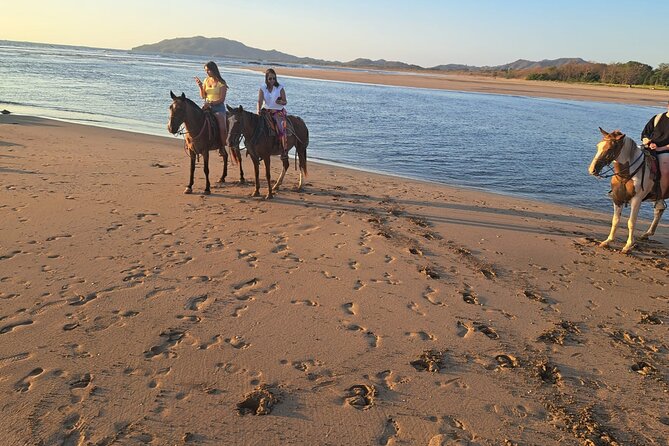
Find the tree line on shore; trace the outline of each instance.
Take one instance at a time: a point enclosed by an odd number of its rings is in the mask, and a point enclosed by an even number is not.
[[[543,68],[529,68],[521,70],[509,70],[505,73],[493,72],[493,76],[503,76],[509,78],[523,78],[529,80],[541,80],[571,82],[598,83],[626,85],[641,85],[655,87],[669,87],[669,63],[660,64],[657,68],[635,61],[630,61],[625,63],[613,63],[609,64],[597,63],[571,63]]]

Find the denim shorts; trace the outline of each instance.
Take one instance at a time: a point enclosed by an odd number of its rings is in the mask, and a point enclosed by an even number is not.
[[[225,103],[220,103],[222,104],[212,105],[211,104],[210,109],[215,113],[221,113],[225,114],[226,112],[226,108]]]

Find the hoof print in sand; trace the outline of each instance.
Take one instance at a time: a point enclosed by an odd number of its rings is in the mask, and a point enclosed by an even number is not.
[[[428,266],[424,266],[419,268],[419,272],[420,272],[425,275],[432,279],[439,279],[440,277],[439,273],[438,273]]]
[[[517,358],[511,355],[501,354],[494,357],[498,364],[498,368],[517,368],[519,364]]]
[[[548,300],[538,292],[530,290],[524,290],[523,293],[525,297],[531,300],[536,301],[542,303],[548,303]]]
[[[410,363],[416,370],[421,371],[426,371],[434,373],[438,373],[442,369],[445,367],[444,358],[444,353],[446,352],[435,350],[426,350],[420,355],[419,359],[415,360]]]
[[[569,321],[563,321],[557,324],[557,328],[546,332],[539,336],[538,340],[548,343],[551,343],[559,345],[564,345],[565,343],[576,344],[580,344],[580,342],[576,336],[576,335],[582,333],[581,332],[577,325]]]
[[[640,321],[641,324],[645,324],[658,325],[663,324],[663,323],[662,319],[658,316],[653,314],[643,314]]]
[[[631,366],[631,370],[635,372],[645,376],[650,375],[655,371],[655,368],[650,364],[644,361],[639,361]]]
[[[376,395],[376,388],[372,385],[369,386],[365,385],[353,385],[348,390],[344,400],[350,405],[361,410],[367,409],[373,405]]]
[[[537,365],[537,374],[541,379],[544,383],[553,384],[558,384],[561,380],[561,375],[557,367],[547,362],[542,362]]]
[[[243,416],[247,414],[258,415],[269,415],[274,405],[275,405],[279,402],[278,397],[274,394],[269,386],[265,385],[261,385],[245,396],[243,401],[239,402],[237,406],[238,413]]]
[[[495,330],[489,326],[482,323],[474,323],[475,326],[478,331],[486,335],[488,338],[493,339],[497,339],[500,337],[499,336]]]

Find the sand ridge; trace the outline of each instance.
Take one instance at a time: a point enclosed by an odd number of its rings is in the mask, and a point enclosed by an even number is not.
[[[557,445],[666,444],[669,439],[669,362],[667,292],[669,233],[664,222],[653,240],[640,243],[634,255],[621,255],[622,238],[608,250],[596,245],[608,233],[609,215],[310,163],[304,193],[290,189],[298,178],[292,167],[274,201],[250,198],[253,186],[228,183],[202,196],[203,178],[199,165],[193,195],[182,195],[189,168],[180,141],[11,115],[0,117],[0,179],[3,193],[0,256],[0,426],[9,444],[208,444]],[[218,157],[212,157],[213,176],[223,168]],[[244,158],[244,170],[252,172],[250,161]]]

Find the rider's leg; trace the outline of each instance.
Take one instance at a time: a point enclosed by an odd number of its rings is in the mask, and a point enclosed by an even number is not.
[[[219,128],[219,132],[221,143],[221,149],[225,149],[226,144],[227,130],[227,124],[226,113],[217,112],[215,114],[218,124]]]
[[[661,179],[660,183],[661,185],[662,197],[666,197],[669,190],[669,153],[664,153],[658,155],[659,166],[661,174]]]

